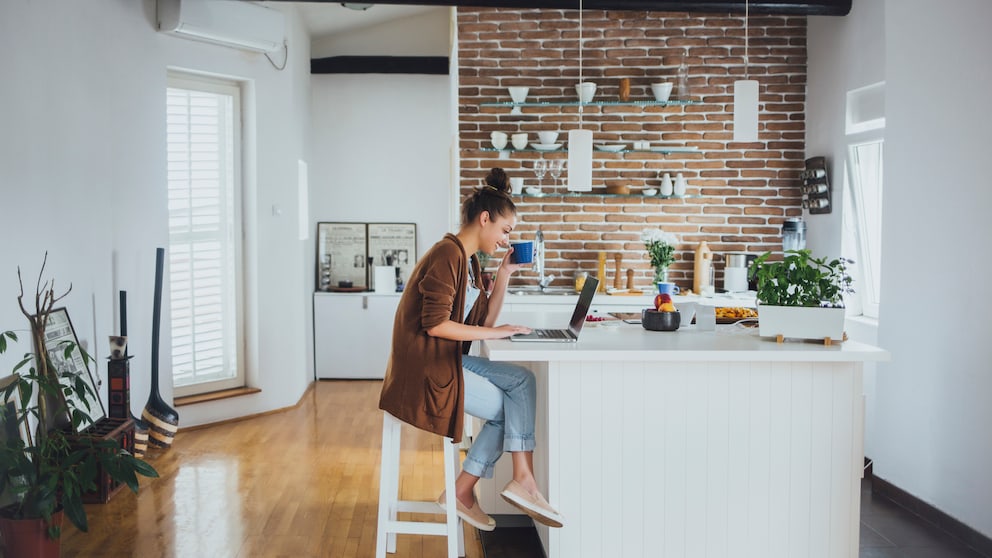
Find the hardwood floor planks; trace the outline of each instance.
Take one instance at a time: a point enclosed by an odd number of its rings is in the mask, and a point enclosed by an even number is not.
[[[147,459],[159,471],[161,479],[141,479],[141,491],[136,495],[125,489],[107,504],[86,506],[91,530],[83,534],[69,524],[64,528],[62,557],[212,557],[251,558],[286,556],[299,557],[365,558],[375,555],[381,428],[381,413],[377,407],[380,381],[321,381],[308,391],[296,408],[240,421],[192,430],[180,430],[170,450],[150,450]],[[441,438],[404,426],[400,491],[403,498],[431,500],[443,489],[443,449]],[[442,537],[398,536],[396,558],[437,558],[445,555],[446,547]],[[483,558],[476,530],[469,527],[465,534],[467,558]]]

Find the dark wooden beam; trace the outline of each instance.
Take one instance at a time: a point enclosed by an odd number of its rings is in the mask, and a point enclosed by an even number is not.
[[[447,57],[416,56],[336,56],[311,60],[311,74],[414,74],[445,75],[449,74],[449,61]]]
[[[583,0],[583,8],[589,10],[619,10],[706,13],[744,13],[746,0]],[[850,12],[853,0],[789,0],[767,1],[756,0],[748,2],[750,11],[756,14],[807,15],[821,15],[844,16]],[[420,5],[515,8],[577,9],[579,0],[387,0],[379,3],[389,5]],[[310,0],[338,4],[340,0]]]

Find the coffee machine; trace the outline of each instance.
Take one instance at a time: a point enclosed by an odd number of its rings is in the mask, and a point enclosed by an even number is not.
[[[756,256],[744,253],[727,253],[724,258],[725,262],[724,273],[724,290],[728,292],[742,292],[754,287],[749,286],[748,275],[748,270],[750,263]]]

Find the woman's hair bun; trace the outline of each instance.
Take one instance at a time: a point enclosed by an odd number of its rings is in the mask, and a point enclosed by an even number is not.
[[[509,178],[506,173],[502,168],[497,167],[491,169],[485,180],[486,184],[496,189],[501,192],[508,193],[510,190]]]

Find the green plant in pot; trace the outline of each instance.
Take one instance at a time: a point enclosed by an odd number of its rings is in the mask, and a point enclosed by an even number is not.
[[[24,304],[23,282],[18,300],[22,311],[29,321],[33,347],[13,368],[11,380],[0,391],[2,431],[8,435],[0,446],[0,493],[7,504],[0,511],[0,527],[8,556],[58,556],[62,514],[81,531],[89,529],[82,499],[84,493],[95,490],[100,467],[113,480],[127,484],[134,491],[138,490],[137,476],[158,477],[154,468],[123,450],[116,441],[78,435],[78,430],[88,423],[91,406],[98,406],[96,395],[80,375],[60,373],[50,360],[45,335],[45,326],[55,304],[70,291],[56,297],[52,280],[42,284],[43,264],[36,291],[34,312],[28,311]],[[76,349],[81,353],[88,369],[90,357],[71,342],[53,348],[69,358]],[[19,339],[14,331],[0,332],[0,354]]]
[[[754,260],[749,271],[749,277],[756,280],[760,335],[802,338],[839,340],[843,338],[844,316],[845,311],[843,298],[845,294],[853,293],[852,280],[847,270],[852,261],[845,258],[827,259],[813,257],[810,250],[791,250],[786,252],[782,260],[771,260],[772,253],[765,253]]]

